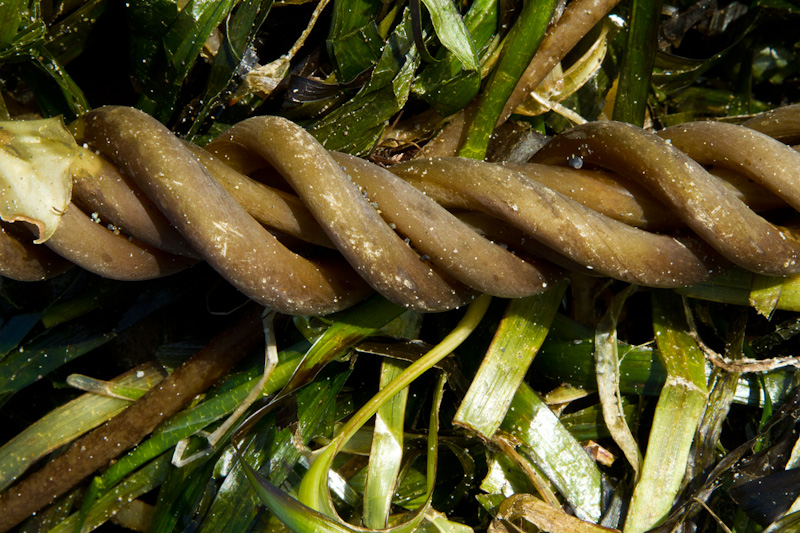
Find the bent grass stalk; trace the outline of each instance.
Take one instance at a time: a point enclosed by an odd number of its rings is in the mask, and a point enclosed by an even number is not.
[[[371,399],[341,427],[336,436],[316,459],[304,477],[298,492],[299,500],[311,508],[332,517],[337,516],[327,493],[328,472],[337,452],[378,410],[386,402],[459,346],[475,329],[487,310],[491,297],[482,294],[472,302],[458,325],[434,348],[412,364],[398,377]]]

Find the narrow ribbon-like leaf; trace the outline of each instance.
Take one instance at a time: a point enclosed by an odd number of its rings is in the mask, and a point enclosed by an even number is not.
[[[640,479],[635,488],[624,531],[628,533],[641,533],[659,524],[669,513],[686,472],[691,445],[708,396],[704,367],[705,357],[696,342],[689,333],[680,296],[665,291],[653,293],[653,325],[660,350],[667,372],[667,379],[658,401]]]
[[[546,336],[567,285],[567,281],[561,281],[540,295],[511,300],[493,340],[476,375],[455,416],[453,423],[469,428],[485,439],[489,439],[500,425],[523,378]]]

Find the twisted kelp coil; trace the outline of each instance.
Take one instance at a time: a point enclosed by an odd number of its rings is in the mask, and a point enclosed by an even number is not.
[[[119,279],[145,279],[167,274],[203,258],[247,296],[282,313],[323,315],[352,305],[373,289],[400,304],[423,311],[441,311],[458,306],[470,298],[470,289],[505,297],[521,297],[542,291],[561,271],[549,261],[647,286],[676,287],[704,281],[729,261],[760,274],[785,275],[800,273],[800,244],[793,230],[773,225],[752,210],[788,205],[800,210],[800,154],[768,134],[790,141],[800,132],[800,107],[783,108],[752,120],[745,127],[711,122],[685,124],[654,134],[621,123],[599,122],[576,127],[548,143],[528,165],[500,165],[455,158],[416,160],[385,169],[359,159],[327,151],[299,126],[278,117],[253,117],[234,126],[204,149],[183,143],[153,118],[131,108],[107,107],[91,112],[72,125],[74,135],[114,163],[96,158],[88,175],[76,176],[72,203],[47,246],[58,255],[52,256],[4,231],[0,248],[0,268],[6,277],[35,280],[63,267],[61,257],[101,275]],[[604,167],[624,177],[619,184],[604,173],[571,169],[578,164]],[[258,170],[264,183],[288,182],[296,196],[246,177]],[[78,206],[121,229],[130,239],[91,221]],[[723,178],[710,174],[700,164],[713,164],[737,173]],[[652,232],[676,225],[676,215],[693,233],[678,228],[669,234]],[[519,256],[481,236],[474,228],[518,251]],[[272,227],[280,240],[261,226]]]

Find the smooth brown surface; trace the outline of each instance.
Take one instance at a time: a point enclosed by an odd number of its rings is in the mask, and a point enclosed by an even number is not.
[[[235,144],[245,147],[261,156],[290,184],[339,251],[356,272],[374,289],[391,301],[421,311],[442,311],[460,306],[467,301],[467,288],[442,275],[420,260],[416,253],[385,223],[352,181],[312,136],[288,120],[276,117],[255,117],[241,122],[234,126],[207,147],[212,153],[218,145]]]
[[[224,277],[247,296],[281,313],[306,315],[326,314],[349,307],[369,294],[366,285],[341,261],[322,259],[313,262],[293,253],[282,245],[238,204],[172,133],[154,119],[134,108],[104,107],[83,116],[82,139],[123,168],[203,258]]]
[[[123,235],[119,235],[94,222],[75,205],[70,203],[54,235],[44,244],[51,250],[75,264],[91,272],[107,278],[128,281],[148,280],[171,274],[189,266],[195,262],[191,259],[167,253],[142,243],[130,240]]]
[[[661,201],[671,209],[703,240],[729,260],[750,271],[771,275],[787,275],[800,272],[800,244],[790,232],[775,226],[751,210],[716,178],[709,174],[701,165],[657,135],[627,124],[608,121],[591,123],[576,127],[561,134],[536,154],[532,161],[545,164],[566,166],[571,158],[579,157],[586,163],[609,169],[644,185]]]
[[[561,276],[550,266],[544,262],[537,265],[524,261],[496,244],[482,237],[471,228],[421,192],[388,171],[361,159],[343,154],[332,153],[333,157],[377,206],[383,218],[394,225],[400,233],[408,237],[416,249],[429,256],[436,265],[458,280],[480,292],[507,298],[517,298],[540,293]]]
[[[510,169],[497,165],[459,158],[442,158],[429,160],[416,160],[393,167],[393,171],[440,202],[456,204],[463,208],[487,212],[520,229],[541,243],[591,271],[633,283],[659,287],[674,287],[697,283],[708,279],[715,270],[715,254],[706,256],[689,243],[664,235],[649,233],[604,216]]]

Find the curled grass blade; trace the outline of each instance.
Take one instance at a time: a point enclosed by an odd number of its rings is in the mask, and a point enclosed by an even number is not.
[[[247,434],[253,436],[249,443],[239,447],[244,449],[241,460],[236,462],[217,493],[200,528],[200,532],[235,531],[247,530],[258,513],[259,497],[255,494],[244,463],[267,476],[270,483],[283,483],[289,469],[295,465],[300,456],[296,446],[296,438],[306,446],[314,436],[325,432],[325,427],[335,408],[335,399],[350,373],[346,370],[319,380],[298,392],[298,422],[296,434],[290,427],[277,431],[274,417],[265,420]]]
[[[672,292],[653,292],[653,327],[667,373],[667,380],[661,392],[655,413],[640,478],[635,487],[624,529],[625,533],[638,533],[646,531],[659,524],[669,513],[686,472],[690,450],[708,395],[704,367],[705,358],[697,343],[689,334],[681,298]]]
[[[618,354],[617,327],[618,318],[627,297],[636,290],[636,286],[631,285],[614,297],[607,311],[599,323],[595,335],[595,351],[597,386],[605,421],[614,440],[621,449],[631,465],[638,479],[642,458],[640,450],[626,421],[621,400],[620,385],[621,374]]]
[[[427,102],[442,116],[448,116],[465,107],[480,90],[481,74],[478,69],[465,69],[462,62],[451,52],[448,51],[444,54],[439,54],[440,58],[437,62],[425,65],[420,74],[414,81],[413,91]],[[473,2],[463,19],[477,53],[483,54],[490,46],[497,24],[497,3],[490,0],[478,0]]]
[[[291,379],[275,399],[279,399],[290,392],[311,381],[324,366],[347,352],[352,347],[399,316],[406,310],[379,296],[374,296],[362,304],[341,313],[328,317],[335,322],[316,340],[303,359]]]
[[[564,279],[540,295],[511,300],[490,346],[455,416],[453,423],[470,429],[484,439],[490,439],[505,417],[517,389],[546,336],[568,283]]]
[[[434,30],[442,45],[453,54],[465,70],[478,70],[478,59],[474,43],[470,37],[470,33],[452,0],[422,0],[429,12]]]
[[[339,431],[336,436],[315,461],[304,477],[299,490],[299,499],[310,507],[318,510],[329,516],[336,516],[327,489],[328,472],[336,454],[346,441],[377,412],[380,406],[457,348],[472,332],[485,314],[491,297],[482,295],[471,303],[458,325],[435,347],[425,355],[413,363],[399,376],[366,403]],[[435,438],[435,431],[432,427],[429,432],[429,438]],[[434,483],[431,478],[428,483]]]
[[[296,533],[355,533],[356,530],[340,523],[313,509],[309,508],[277,488],[269,482],[246,462],[242,461],[244,471],[259,498],[282,523]]]
[[[382,529],[387,526],[391,504],[402,460],[406,402],[409,388],[405,388],[381,406],[376,414],[374,431],[364,493],[364,502],[363,521],[366,526],[375,529]],[[401,374],[408,365],[402,362],[384,359],[381,369],[380,388],[384,387]]]

